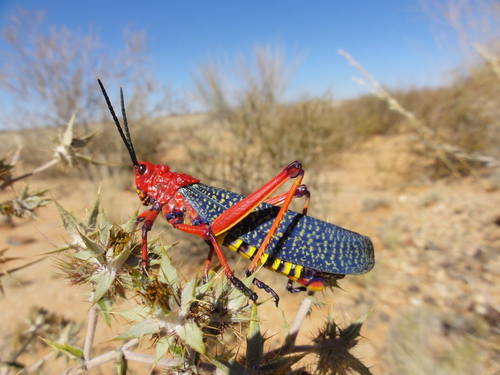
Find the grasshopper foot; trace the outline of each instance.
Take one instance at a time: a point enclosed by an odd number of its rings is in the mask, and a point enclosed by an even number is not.
[[[229,279],[233,284],[236,288],[249,297],[249,299],[255,302],[258,298],[258,295],[250,289],[239,279],[233,275],[232,274],[229,278]]]
[[[278,307],[279,301],[280,299],[278,294],[270,287],[266,284],[259,280],[255,278],[254,278],[253,282],[258,288],[262,289],[268,293],[271,294],[277,307]]]
[[[288,280],[288,282],[286,288],[285,288],[287,292],[294,293],[302,292],[307,290],[308,289],[304,286],[302,286],[294,288],[293,286],[293,282],[292,280]]]

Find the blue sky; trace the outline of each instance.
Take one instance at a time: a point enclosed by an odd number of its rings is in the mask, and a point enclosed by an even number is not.
[[[234,60],[238,54],[250,55],[256,45],[280,45],[291,60],[298,57],[301,63],[289,87],[292,96],[306,92],[318,94],[330,89],[334,98],[354,97],[367,91],[352,81],[352,77],[360,75],[337,52],[339,48],[346,50],[382,83],[391,88],[442,84],[446,72],[460,63],[462,56],[436,43],[436,36],[432,31],[433,25],[428,15],[422,11],[418,0],[361,1],[357,0],[303,1],[254,1],[200,0],[173,1],[89,0],[85,1],[27,0],[0,0],[0,28],[6,24],[5,17],[18,7],[34,10],[46,10],[49,23],[85,31],[91,26],[101,35],[102,43],[112,49],[121,45],[122,30],[126,27],[147,30],[152,66],[158,79],[180,90],[192,88],[192,75],[198,65],[211,59],[225,61]]]

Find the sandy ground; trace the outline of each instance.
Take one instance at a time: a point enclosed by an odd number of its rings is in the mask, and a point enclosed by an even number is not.
[[[499,346],[500,298],[497,287],[500,282],[500,178],[490,175],[462,180],[451,179],[435,181],[421,179],[416,181],[406,158],[412,137],[400,136],[376,138],[362,145],[357,150],[343,155],[341,167],[326,171],[321,177],[322,186],[331,187],[314,193],[310,214],[372,237],[376,251],[376,265],[372,272],[365,275],[348,277],[340,282],[343,290],[321,292],[317,296],[326,306],[314,309],[300,335],[299,342],[304,344],[322,325],[330,312],[342,326],[371,311],[362,331],[363,338],[354,352],[375,374],[426,373],[442,373],[442,363],[457,362],[464,374],[499,374],[500,370],[492,345]],[[63,244],[67,238],[55,206],[51,204],[39,211],[39,217],[33,220],[15,220],[15,227],[1,226],[0,231],[0,249],[8,248],[7,256],[24,258],[10,263],[8,267],[44,257],[41,262],[2,279],[4,292],[1,297],[0,330],[2,341],[2,357],[6,358],[10,340],[33,306],[42,307],[78,322],[86,322],[89,305],[82,293],[87,289],[70,286],[61,278],[55,265],[56,257],[40,255]],[[61,205],[82,217],[95,199],[98,185],[79,181],[31,181],[32,188],[52,186],[51,193]],[[269,302],[259,309],[270,347],[278,346],[283,340],[280,327],[283,312],[288,322],[292,321],[303,296],[282,293],[279,309]],[[112,181],[105,181],[100,189],[105,209],[117,218],[124,218],[138,208],[139,203],[131,185],[130,191],[117,190]],[[111,330],[101,322],[98,328],[95,353],[101,353],[116,347],[116,343],[110,340],[128,327],[121,321],[114,319]],[[286,279],[263,269],[261,277],[279,291],[286,285]],[[51,360],[49,373],[58,373],[69,366],[61,359]],[[202,265],[180,260],[182,272],[200,271]],[[148,373],[147,365],[134,364],[135,373]],[[170,231],[163,236],[166,243],[175,241],[175,232]],[[90,373],[112,373],[112,365]],[[15,193],[8,190],[0,195],[2,201]],[[319,207],[330,214],[323,217],[316,215]],[[25,356],[20,359],[32,364],[36,357]],[[466,370],[472,359],[475,363],[472,370]],[[42,349],[36,354],[38,358],[45,353]]]

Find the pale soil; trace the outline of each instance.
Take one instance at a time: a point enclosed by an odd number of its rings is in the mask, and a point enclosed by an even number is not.
[[[325,171],[321,177],[323,190],[314,192],[310,214],[372,237],[376,251],[375,269],[366,275],[348,277],[339,283],[343,289],[319,293],[317,298],[327,304],[322,308],[316,308],[303,329],[298,342],[305,343],[322,325],[330,312],[341,326],[371,311],[362,330],[363,338],[354,353],[376,374],[392,374],[403,373],[413,366],[414,373],[439,373],[437,363],[445,356],[454,354],[460,343],[471,343],[475,350],[472,354],[459,352],[457,361],[474,358],[478,372],[462,372],[496,374],[500,369],[490,346],[499,345],[500,297],[497,286],[500,282],[500,226],[500,182],[493,177],[460,180],[450,179],[433,182],[424,179],[414,182],[418,171],[411,169],[408,155],[411,139],[404,135],[377,138],[342,156],[340,166]],[[41,262],[2,279],[5,293],[1,296],[0,331],[3,342],[2,356],[11,336],[33,306],[43,307],[79,322],[86,320],[89,306],[82,294],[87,289],[70,286],[58,275],[54,256],[48,256]],[[34,220],[16,220],[16,227],[0,227],[0,249],[9,248],[7,255],[23,257],[22,261],[10,262],[9,267],[40,258],[42,254],[63,244],[67,237],[54,204],[39,210],[39,217]],[[299,294],[289,295],[284,292],[285,278],[264,270],[261,278],[273,286],[282,296],[278,310],[270,301],[258,309],[271,348],[282,343],[282,311],[290,324],[303,296]],[[80,181],[38,180],[31,183],[32,188],[52,186],[51,192],[61,205],[82,217],[94,201],[99,186]],[[105,181],[100,189],[105,209],[117,218],[124,218],[140,206],[131,184],[129,192],[116,188],[113,181]],[[127,329],[122,321],[114,320],[111,330],[101,322],[97,334],[95,352],[100,354],[117,346],[110,339]],[[202,263],[190,265],[186,259],[179,268],[187,275],[202,268]],[[58,373],[69,366],[61,359],[51,362],[51,373]],[[175,231],[169,231],[163,236],[166,243],[175,242]],[[147,373],[149,366],[134,364],[137,373]],[[112,365],[90,373],[112,373]],[[1,193],[1,201],[12,195],[12,190]],[[404,351],[402,344],[415,344],[415,348]],[[29,364],[34,358],[21,357]],[[314,212],[329,212],[324,217]],[[397,367],[402,360],[407,367]]]

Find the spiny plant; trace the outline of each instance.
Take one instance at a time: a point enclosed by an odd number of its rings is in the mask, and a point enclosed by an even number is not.
[[[0,159],[0,191],[4,190],[19,181],[25,179],[60,164],[64,167],[77,167],[80,162],[87,162],[93,164],[102,164],[81,153],[81,149],[88,145],[96,133],[94,133],[79,137],[74,137],[74,124],[76,116],[76,111],[69,121],[63,134],[56,139],[53,139],[54,143],[52,159],[29,172],[18,175],[14,175],[15,166],[18,163],[21,149],[20,148],[15,152]],[[36,216],[35,210],[46,205],[52,200],[44,196],[48,189],[38,190],[30,194],[28,190],[28,184],[20,191],[17,197],[0,203],[0,214],[9,217],[15,217],[20,218],[26,216]]]
[[[16,166],[20,160],[21,148],[20,148],[0,159],[0,192],[16,184],[15,183],[42,172],[57,165],[61,165],[64,167],[78,167],[81,162],[87,162],[93,164],[102,164],[89,157],[82,154],[81,151],[92,139],[95,134],[90,134],[80,137],[74,136],[74,124],[76,116],[76,111],[67,124],[65,131],[56,139],[54,139],[54,146],[52,152],[52,159],[38,167],[26,173],[16,174]],[[45,196],[49,189],[41,189],[30,193],[28,183],[18,192],[16,196],[0,203],[0,215],[5,216],[8,222],[13,226],[14,224],[13,218],[36,217],[38,209],[48,204],[53,200]],[[42,260],[27,263],[21,266],[0,271],[0,292],[2,289],[2,277],[13,273],[29,266]],[[5,265],[6,263],[20,258],[11,258],[3,256],[7,249],[0,250],[0,264]]]
[[[83,348],[77,345],[75,340],[64,342],[47,338],[43,340],[59,353],[63,353],[77,363],[65,373],[76,373],[98,367],[107,362],[115,361],[119,374],[126,374],[129,361],[140,361],[162,368],[162,373],[171,374],[345,374],[349,373],[370,374],[370,370],[349,352],[357,343],[360,329],[365,317],[343,329],[330,318],[312,340],[311,345],[295,345],[296,337],[313,303],[317,302],[311,294],[304,299],[291,327],[284,325],[285,341],[281,347],[266,351],[266,339],[261,332],[258,313],[258,304],[249,304],[247,297],[224,278],[212,271],[206,278],[193,277],[185,280],[170,259],[169,250],[172,246],[163,246],[158,238],[149,241],[149,251],[154,254],[150,269],[147,273],[138,267],[141,243],[135,234],[136,214],[122,225],[112,224],[104,211],[99,209],[99,197],[93,207],[82,221],[56,203],[66,230],[72,240],[51,252],[60,254],[59,266],[63,274],[73,285],[89,285],[89,320]],[[124,342],[114,350],[94,357],[92,351],[98,318],[102,318],[110,327],[112,312],[121,316],[129,323],[129,328],[115,338]],[[149,338],[156,355],[145,355],[132,350],[140,340]],[[122,298],[134,299],[138,305],[123,311],[114,311],[116,304]],[[240,355],[240,347],[246,347],[245,355]],[[251,286],[251,277],[243,281]]]

